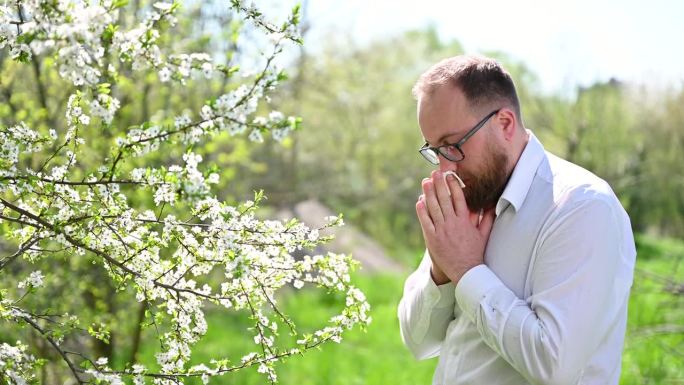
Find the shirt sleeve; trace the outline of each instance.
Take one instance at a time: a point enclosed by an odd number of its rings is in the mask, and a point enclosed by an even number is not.
[[[454,310],[455,306],[455,285],[451,282],[437,286],[432,279],[430,271],[432,264],[427,249],[418,269],[409,276],[405,283],[403,296],[398,307],[398,315],[402,340],[417,359],[427,359],[438,355],[449,324],[455,317]]]
[[[533,266],[530,279],[531,296],[526,300],[519,299],[486,265],[477,266],[466,273],[456,286],[455,297],[464,314],[475,324],[484,341],[532,384],[576,384],[581,378],[583,370],[601,343],[620,322],[624,322],[624,313],[632,280],[635,252],[629,221],[621,207],[601,199],[592,199],[576,203],[559,215],[543,232],[537,252],[532,260]]]

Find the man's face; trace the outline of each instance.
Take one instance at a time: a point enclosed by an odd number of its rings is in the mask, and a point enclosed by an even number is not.
[[[481,164],[473,171],[466,167],[460,167],[458,173],[466,185],[463,191],[467,204],[471,211],[477,211],[494,207],[504,190],[508,180],[507,166],[508,160],[507,154],[496,141],[486,143],[486,149]],[[440,168],[444,167],[441,164],[449,161],[445,159],[440,160]],[[464,181],[469,180],[470,184]]]
[[[508,168],[509,157],[501,138],[496,134],[496,114],[478,131],[463,144],[462,149],[465,156],[464,160],[455,163],[439,156],[439,167],[441,171],[451,170],[457,173],[466,186],[463,190],[468,207],[473,211],[494,207],[502,193],[509,177]],[[447,85],[439,88],[430,96],[421,98],[418,107],[418,118],[422,133],[424,137],[430,146],[439,146],[444,144],[457,142],[485,116],[478,116],[469,109],[465,97],[459,89]]]

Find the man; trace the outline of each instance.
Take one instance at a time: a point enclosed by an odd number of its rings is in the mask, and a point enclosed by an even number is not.
[[[407,279],[398,311],[403,341],[418,360],[440,355],[432,384],[618,384],[629,297],[636,253],[629,218],[608,184],[588,171],[546,152],[534,134],[523,126],[517,94],[511,76],[494,60],[480,57],[460,56],[441,61],[422,75],[413,90],[418,102],[418,121],[426,143],[419,151],[427,160],[440,167],[422,182],[423,193],[415,204],[427,249],[419,268]],[[447,171],[455,172],[466,185],[463,189],[452,175],[444,176]]]

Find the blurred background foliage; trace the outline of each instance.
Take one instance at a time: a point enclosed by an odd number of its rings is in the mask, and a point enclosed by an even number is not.
[[[409,92],[417,77],[432,64],[445,57],[463,53],[459,42],[440,42],[433,29],[408,32],[394,38],[356,47],[334,39],[323,53],[300,58],[297,67],[291,69],[293,79],[284,88],[276,103],[284,112],[302,115],[305,129],[294,136],[285,148],[258,150],[254,158],[267,165],[264,172],[253,179],[255,187],[264,187],[274,204],[287,204],[308,197],[314,197],[345,213],[348,218],[390,249],[421,248],[422,240],[412,204],[420,192],[420,181],[431,169],[416,152],[422,141],[415,116],[415,102]],[[630,214],[635,231],[663,236],[684,237],[684,177],[681,172],[684,161],[684,121],[681,107],[684,96],[680,86],[669,90],[654,90],[642,85],[625,84],[616,79],[577,90],[575,97],[548,95],[537,92],[536,78],[523,64],[511,61],[502,53],[486,53],[500,60],[511,73],[519,89],[525,125],[541,139],[547,150],[589,169],[610,183]]]
[[[410,272],[422,254],[423,241],[413,207],[420,190],[420,180],[432,170],[416,151],[423,142],[415,119],[415,103],[409,91],[418,76],[437,60],[465,52],[459,41],[441,41],[434,29],[427,28],[360,45],[350,42],[342,34],[331,36],[324,50],[311,54],[306,45],[294,48],[295,55],[285,68],[290,77],[268,104],[260,107],[264,115],[271,109],[303,117],[303,127],[279,144],[270,140],[255,146],[240,138],[219,135],[193,149],[222,174],[216,194],[230,203],[252,198],[254,190],[264,189],[271,209],[290,207],[304,199],[316,199],[345,216],[346,222],[374,238]],[[535,73],[500,52],[488,52],[510,70],[519,90],[525,125],[534,131],[548,150],[596,173],[610,183],[629,213],[638,239],[638,267],[631,303],[622,382],[626,384],[684,383],[684,319],[683,315],[684,275],[679,263],[684,257],[684,244],[676,240],[684,237],[684,108],[682,84],[667,89],[624,83],[617,79],[577,89],[573,96],[541,93]],[[353,332],[344,344],[324,347],[322,352],[292,359],[281,368],[282,383],[321,384],[412,384],[429,382],[436,361],[416,363],[401,345],[395,313],[405,275],[358,276],[358,284],[365,290],[373,307],[374,323],[366,333]],[[36,56],[32,65],[18,65],[9,59],[7,50],[0,50],[0,125],[11,125],[20,121],[46,132],[50,128],[63,128],[65,101],[71,90],[58,76],[49,57]],[[184,88],[158,82],[155,74],[124,72],[126,79],[111,91],[115,96],[126,95],[113,124],[124,129],[148,120],[172,124],[174,115],[186,110],[196,114],[207,99],[236,86],[230,78],[224,81],[189,80]],[[215,0],[188,4],[174,33],[163,37],[165,46],[185,53],[208,51],[224,63],[239,64],[253,60],[257,39]],[[154,361],[145,354],[145,337],[136,321],[145,308],[135,309],[116,301],[103,271],[92,270],[89,263],[72,261],[68,268],[82,279],[77,282],[63,282],[60,291],[81,293],[77,298],[96,320],[121,319],[120,330],[112,332],[111,342],[92,349],[116,362],[132,357]],[[245,347],[238,318],[211,317],[211,326],[198,355],[239,351]],[[318,316],[310,310],[297,312],[303,303],[314,303],[321,311],[334,305],[312,292],[283,299],[294,318],[305,322]],[[100,162],[117,134],[94,126],[86,135],[94,157],[81,160],[83,164]],[[260,383],[264,379],[248,371],[240,376],[215,379],[212,383]],[[180,163],[181,152],[160,154],[159,162]],[[64,262],[42,261],[57,275]],[[131,12],[139,12],[147,3],[136,1],[129,5]],[[0,240],[0,250],[4,255],[12,250]],[[15,267],[13,273],[23,276],[28,268]],[[147,201],[150,197],[130,196],[132,200]],[[13,334],[3,334],[0,340],[12,340]],[[39,353],[51,357],[47,345]],[[42,379],[50,378],[49,366]]]

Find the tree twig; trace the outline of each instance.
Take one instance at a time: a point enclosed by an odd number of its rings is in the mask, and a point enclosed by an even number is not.
[[[22,319],[30,325],[42,335],[53,347],[59,354],[68,366],[72,373],[78,384],[87,384],[87,382],[82,380],[79,375],[79,373],[85,373],[82,369],[76,367],[71,361],[68,357],[67,354],[59,345],[48,333],[46,330],[41,327],[27,315],[22,315],[20,318]]]

